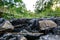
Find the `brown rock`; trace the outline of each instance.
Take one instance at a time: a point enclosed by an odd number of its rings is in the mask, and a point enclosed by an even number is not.
[[[51,28],[57,27],[57,24],[51,20],[41,20],[43,21],[39,21],[39,25],[41,30],[43,30]]]

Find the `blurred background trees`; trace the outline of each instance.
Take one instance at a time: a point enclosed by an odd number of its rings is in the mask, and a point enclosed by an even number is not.
[[[44,15],[45,18],[45,16],[48,17],[59,17],[60,15],[60,0],[38,0],[36,3],[35,8],[35,12],[38,14],[39,13]]]
[[[19,18],[35,18],[48,17],[60,17],[60,0],[37,0],[37,1],[35,5],[35,12],[28,11],[23,1],[21,0],[0,0],[0,17],[6,18],[6,19]]]
[[[25,13],[26,9],[25,5],[22,0],[1,0],[0,3],[0,12],[2,12],[4,13],[0,16],[3,16],[5,18],[9,18],[7,19],[14,18],[16,17],[16,18],[22,15],[19,15]],[[0,13],[0,14],[1,14],[2,13]]]

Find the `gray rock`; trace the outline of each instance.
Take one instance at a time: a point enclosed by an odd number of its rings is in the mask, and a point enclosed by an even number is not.
[[[22,35],[18,34],[6,33],[4,35],[3,34],[1,38],[0,36],[0,40],[28,40]]]
[[[12,25],[9,21],[5,21],[2,27],[4,29],[14,29],[14,25],[13,27]]]
[[[41,36],[39,40],[60,40],[60,35],[56,35],[48,34],[49,35]]]

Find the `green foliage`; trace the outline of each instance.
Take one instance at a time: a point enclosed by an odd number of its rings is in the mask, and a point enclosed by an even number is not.
[[[53,3],[52,1],[54,0],[38,0],[36,3],[35,8],[36,6],[35,11],[37,13],[47,10],[46,9],[46,8],[50,9],[50,8]]]
[[[1,0],[1,4],[0,2],[1,6],[0,4],[0,10],[3,9],[2,11],[3,13],[2,17],[6,18],[7,19],[16,18],[20,18],[22,16],[20,15],[25,13],[25,9],[27,12],[25,5],[22,0],[10,0],[6,1],[8,0],[2,0],[4,1]],[[3,6],[2,4],[3,2]]]
[[[39,17],[60,17],[60,8],[56,7],[56,10],[54,11],[51,8],[53,4],[53,2],[56,2],[56,3],[60,2],[59,0],[50,0],[50,1],[48,0],[47,1],[45,0],[44,1],[40,0],[37,1],[36,6],[35,6],[36,8],[35,8],[35,11],[38,14],[38,19]],[[46,2],[44,3],[44,1],[46,1]],[[48,2],[47,2],[48,1]],[[44,4],[43,3],[44,3]]]
[[[50,17],[60,17],[60,8],[56,8],[56,10],[54,11],[51,9],[51,7],[53,5],[52,3],[53,3],[53,1],[55,1],[55,0],[50,1],[48,3],[44,3],[43,7],[41,8],[41,10],[39,9],[41,7],[42,3],[45,1],[39,0],[36,5],[38,5],[38,7],[37,6],[35,10],[36,12],[34,13],[30,11],[27,11],[26,7],[25,7],[25,5],[22,0],[15,0],[13,1],[13,0],[9,0],[9,1],[4,0],[2,1],[2,0],[0,1],[0,17],[6,18],[5,19],[12,19],[12,18],[43,18],[43,17],[47,17],[50,18]],[[41,3],[38,2],[42,1]],[[57,1],[57,0],[56,0]]]

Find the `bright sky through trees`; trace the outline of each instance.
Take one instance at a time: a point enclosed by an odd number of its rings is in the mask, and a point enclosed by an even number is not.
[[[37,0],[23,0],[24,4],[25,3],[27,10],[32,10],[30,11],[34,12],[34,8],[33,4],[34,6]]]

